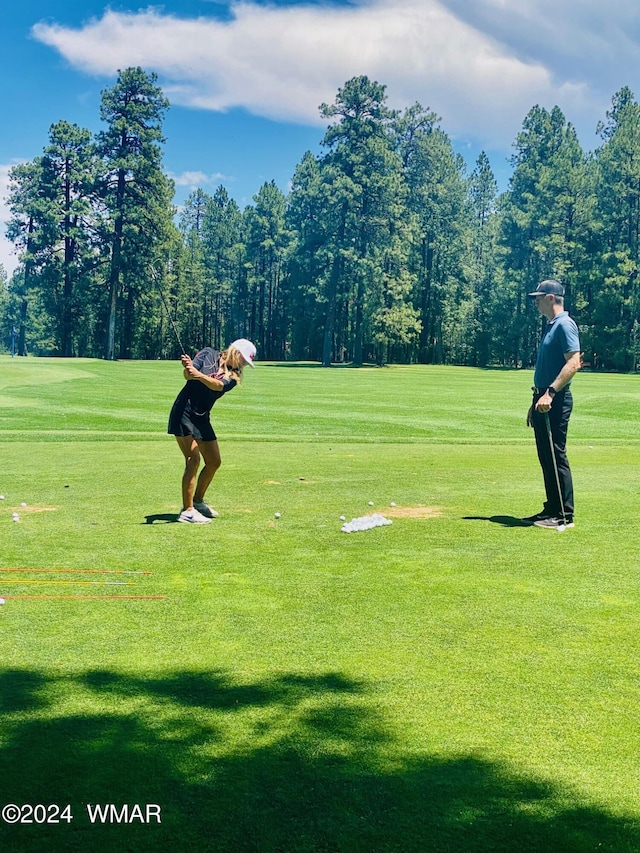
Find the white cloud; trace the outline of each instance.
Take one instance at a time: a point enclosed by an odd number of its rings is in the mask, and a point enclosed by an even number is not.
[[[600,92],[609,98],[623,85],[633,86],[640,69],[638,34],[640,30],[640,6],[627,0],[548,0],[477,0],[471,3],[465,0],[442,0],[452,11],[476,29],[497,39],[517,57],[543,62],[557,79],[589,81],[589,86],[594,93]]]
[[[220,173],[207,174],[201,171],[186,171],[179,174],[169,172],[168,175],[174,182],[176,186],[195,190],[204,186],[233,181],[233,178]]]
[[[350,6],[296,4],[281,7],[242,1],[231,5],[229,18],[176,18],[153,8],[135,14],[110,11],[77,29],[42,23],[33,28],[34,37],[58,50],[75,68],[96,75],[112,75],[120,68],[136,65],[158,72],[164,91],[173,103],[205,109],[225,110],[239,105],[260,116],[304,123],[319,123],[318,104],[333,101],[338,87],[360,73],[387,85],[390,105],[400,107],[419,101],[442,116],[444,130],[458,138],[473,138],[489,149],[509,147],[532,105],[561,106],[568,116],[589,114],[590,89],[586,78],[557,74],[552,66],[501,33],[495,21],[508,14],[524,28],[532,26],[528,14],[515,15],[517,0],[480,0],[477,18],[464,14],[464,7],[475,5],[459,0],[363,0]],[[555,6],[563,8],[563,0],[529,0],[525,10],[548,9],[552,19]],[[571,7],[579,10],[578,0],[572,0]],[[595,11],[595,0],[586,0]]]
[[[0,164],[0,262],[9,276],[12,273],[18,264],[18,260],[14,252],[13,244],[8,241],[5,236],[6,225],[10,217],[10,213],[6,203],[6,199],[9,191],[9,171],[13,164]]]

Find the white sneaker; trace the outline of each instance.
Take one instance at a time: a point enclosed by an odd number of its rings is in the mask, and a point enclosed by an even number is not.
[[[201,524],[206,524],[210,523],[211,519],[206,517],[202,514],[194,507],[188,510],[183,510],[178,517],[178,522]]]
[[[218,512],[210,507],[204,502],[198,502],[194,501],[194,508],[201,514],[209,519],[214,518],[218,516]]]

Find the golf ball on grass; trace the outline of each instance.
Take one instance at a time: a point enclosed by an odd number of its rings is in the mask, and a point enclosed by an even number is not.
[[[278,519],[281,517],[281,513],[280,512],[276,512],[274,515],[275,518]]]
[[[26,507],[27,505],[27,503],[26,502],[22,502],[21,505],[22,507]]]
[[[18,513],[13,513],[12,516],[12,520],[15,522],[19,521],[19,517]]]
[[[374,506],[374,502],[373,501],[369,501],[368,504],[370,506]]]
[[[0,598],[0,605],[4,605],[6,602],[4,598]]]

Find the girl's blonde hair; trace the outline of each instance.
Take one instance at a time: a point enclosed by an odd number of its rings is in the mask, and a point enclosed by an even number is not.
[[[222,352],[220,356],[220,368],[226,379],[235,379],[239,384],[242,380],[243,370],[246,363],[244,358],[240,351],[232,345]]]

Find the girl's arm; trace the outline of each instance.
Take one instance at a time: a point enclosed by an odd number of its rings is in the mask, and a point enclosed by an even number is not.
[[[212,390],[217,391],[221,391],[225,389],[225,384],[214,376],[207,376],[195,370],[195,374],[191,377],[196,379]]]
[[[186,380],[195,380],[199,381],[212,390],[217,391],[222,391],[225,387],[224,383],[219,379],[213,376],[208,376],[204,374],[196,368],[194,366],[191,359],[188,355],[183,355],[181,359],[184,369],[184,375]]]

